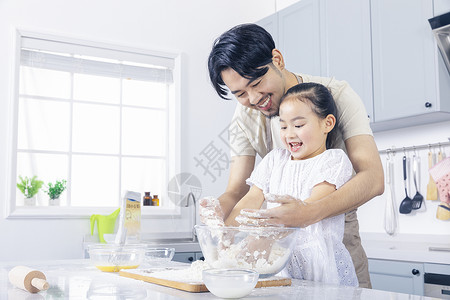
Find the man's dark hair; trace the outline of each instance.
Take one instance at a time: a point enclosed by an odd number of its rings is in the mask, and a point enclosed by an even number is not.
[[[275,49],[275,44],[271,35],[263,28],[255,24],[241,24],[230,29],[214,41],[212,50],[208,59],[208,66],[210,78],[213,86],[221,98],[229,100],[227,97],[228,92],[222,79],[221,72],[226,69],[230,68],[234,70],[241,76],[250,80],[251,82],[264,75],[268,70],[267,65],[272,62],[272,50]]]

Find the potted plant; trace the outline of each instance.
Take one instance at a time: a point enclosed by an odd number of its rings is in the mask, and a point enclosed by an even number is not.
[[[57,180],[54,184],[52,183],[48,183],[48,188],[46,192],[48,194],[49,198],[49,205],[53,206],[54,205],[59,205],[60,201],[59,197],[66,188],[66,180],[62,179],[64,180],[59,181]]]
[[[25,197],[24,200],[24,205],[25,205],[29,206],[36,205],[36,195],[42,186],[43,185],[43,181],[37,179],[37,176],[34,176],[31,178],[19,176],[19,180],[21,181],[16,184],[16,185],[18,189],[22,192]]]

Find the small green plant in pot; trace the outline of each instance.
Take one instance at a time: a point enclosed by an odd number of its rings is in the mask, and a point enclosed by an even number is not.
[[[54,183],[49,183],[47,184],[48,188],[46,192],[50,198],[49,203],[51,205],[59,205],[59,198],[62,193],[66,188],[66,180],[62,179],[64,180],[58,181],[58,180]]]
[[[36,195],[39,191],[43,185],[43,181],[37,179],[37,176],[34,176],[31,178],[19,176],[19,181],[16,185],[18,189],[22,192],[25,197],[24,202],[25,205],[35,205],[36,203]]]

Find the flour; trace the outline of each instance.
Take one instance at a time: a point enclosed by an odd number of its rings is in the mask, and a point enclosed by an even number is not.
[[[195,282],[202,283],[202,271],[211,268],[209,264],[204,261],[198,260],[192,263],[189,268],[182,269],[168,270],[152,272],[150,276],[157,278],[181,282]]]
[[[202,282],[202,274],[203,270],[214,268],[219,269],[252,269],[256,271],[261,275],[273,275],[282,269],[289,257],[290,251],[275,243],[268,254],[266,250],[260,251],[256,250],[248,253],[247,249],[242,249],[245,243],[241,243],[235,244],[225,248],[217,249],[212,259],[205,261],[198,260],[193,262],[189,268],[181,269],[158,271],[150,273],[152,277],[181,282]],[[205,255],[206,258],[211,258]]]
[[[207,262],[214,268],[235,268],[252,269],[256,271],[261,275],[273,275],[281,270],[289,258],[290,254],[289,250],[278,245],[275,243],[268,254],[266,250],[260,251],[256,250],[251,252],[243,248],[241,243],[232,245],[228,248],[221,249],[217,251],[217,260]]]

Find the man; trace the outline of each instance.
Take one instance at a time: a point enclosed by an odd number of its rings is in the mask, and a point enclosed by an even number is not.
[[[230,91],[239,102],[230,128],[230,145],[232,152],[229,180],[226,190],[219,198],[222,217],[227,218],[236,203],[250,190],[245,181],[250,175],[255,165],[256,153],[263,157],[274,148],[282,147],[280,136],[278,112],[280,99],[289,88],[299,83],[308,82],[321,83],[330,89],[337,104],[339,121],[338,136],[335,141],[336,148],[343,148],[349,157],[356,173],[354,177],[339,189],[318,201],[307,205],[287,197],[281,197],[277,200],[281,205],[263,212],[264,224],[281,224],[291,227],[305,227],[328,217],[346,213],[346,218],[344,242],[352,257],[360,287],[371,288],[368,270],[368,261],[360,242],[358,221],[356,215],[356,208],[384,191],[384,178],[382,166],[363,103],[358,96],[345,81],[300,74],[293,74],[286,69],[281,51],[277,50],[270,34],[261,27],[254,24],[245,24],[234,27],[220,36],[215,42],[209,57],[208,64],[211,81],[219,96],[227,100]]]

